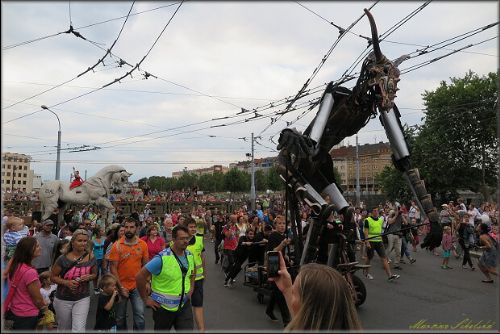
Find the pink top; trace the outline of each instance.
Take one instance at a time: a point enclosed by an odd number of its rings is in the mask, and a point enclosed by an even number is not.
[[[37,271],[33,267],[23,264],[17,270],[17,271],[21,270],[20,275],[21,275],[12,299],[10,306],[11,311],[17,316],[24,317],[31,317],[39,315],[39,310],[34,303],[28,290],[27,286],[34,282],[35,282],[37,291],[41,286],[38,275]],[[11,281],[9,276],[8,282],[11,289]],[[14,278],[16,274],[12,277]]]
[[[442,243],[441,243],[443,251],[444,250],[451,250],[452,246],[453,237],[449,234],[444,233],[442,239]]]
[[[144,236],[140,238],[140,239],[146,242],[148,250],[149,257],[149,261],[150,260],[161,251],[165,249],[165,241],[162,237],[158,236],[157,236],[155,241],[153,242],[147,237],[149,236]]]

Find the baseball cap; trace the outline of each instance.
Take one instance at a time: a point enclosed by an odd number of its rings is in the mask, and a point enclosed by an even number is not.
[[[46,220],[42,222],[42,226],[48,225],[51,224],[49,225],[53,225],[56,223],[52,222],[54,221],[50,219],[46,219]]]

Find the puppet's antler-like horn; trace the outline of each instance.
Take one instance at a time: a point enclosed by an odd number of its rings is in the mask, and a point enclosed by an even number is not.
[[[368,18],[370,23],[372,36],[372,40],[373,48],[376,58],[377,61],[381,61],[383,59],[383,55],[380,49],[377,29],[374,18],[373,17],[371,13],[365,7],[364,11]]]

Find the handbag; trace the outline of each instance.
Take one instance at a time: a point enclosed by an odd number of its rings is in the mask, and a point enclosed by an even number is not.
[[[60,272],[59,276],[63,278],[64,278],[64,275],[78,263],[84,258],[88,255],[87,251],[85,251],[82,256],[81,256],[74,261],[65,269]]]

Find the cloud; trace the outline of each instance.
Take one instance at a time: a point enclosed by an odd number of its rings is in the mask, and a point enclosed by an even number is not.
[[[329,21],[346,28],[373,2],[300,2],[324,19],[291,2],[185,2],[139,69],[159,77],[146,79],[138,71],[109,87],[52,108],[61,118],[63,147],[98,145],[110,148],[80,153],[62,153],[62,175],[69,175],[72,165],[93,174],[107,162],[121,163],[134,174],[132,179],[155,175],[171,176],[171,171],[212,165],[214,161],[245,161],[245,153],[250,151],[250,142],[238,138],[261,134],[263,145],[275,148],[269,139],[301,114],[303,110],[290,112],[266,130],[271,119],[244,122],[250,115],[234,117],[243,108],[250,109],[266,105],[272,101],[295,95],[314,71],[339,35],[338,31]],[[57,121],[46,110],[10,123],[4,121],[41,109],[40,105],[52,106],[100,87],[122,76],[130,67],[116,67],[119,57],[134,65],[144,57],[176,9],[175,5],[129,17],[113,52],[116,56],[105,58],[105,64],[64,86],[2,111],[2,149],[32,155],[37,161],[31,167],[45,179],[54,177]],[[94,64],[106,52],[68,33],[2,51],[2,108],[71,79]],[[433,2],[381,43],[382,51],[391,59],[435,43],[498,20],[498,4],[494,2]],[[481,75],[496,70],[498,59],[497,40],[495,39],[402,76],[396,104],[404,108],[423,108],[421,93],[437,88],[440,81],[462,76],[470,69]],[[3,2],[2,7],[2,47],[67,30],[69,26],[68,4],[56,2]],[[370,36],[367,18],[362,18],[335,48],[309,86],[315,87],[339,78],[367,46],[367,42],[356,35]],[[131,2],[71,2],[71,19],[75,28],[127,15]],[[413,2],[379,2],[372,10],[380,35],[423,3]],[[106,50],[116,38],[125,20],[120,19],[78,30],[85,38],[102,43]],[[441,51],[411,59],[400,66],[405,68],[444,54],[462,46],[495,36],[498,29],[494,28]],[[359,134],[360,142],[372,142],[385,136],[378,120],[372,120]],[[132,14],[170,4],[162,2],[136,2]],[[401,120],[415,125],[419,120],[421,113],[406,109]],[[302,132],[316,114],[315,108],[294,125]],[[276,154],[258,145],[257,158]],[[210,127],[236,121],[241,123],[220,127]],[[321,96],[320,91],[298,102]],[[210,120],[226,116],[233,117],[216,121]],[[276,108],[258,113],[272,113]],[[352,88],[354,80],[345,85]],[[360,71],[359,63],[353,71]]]

